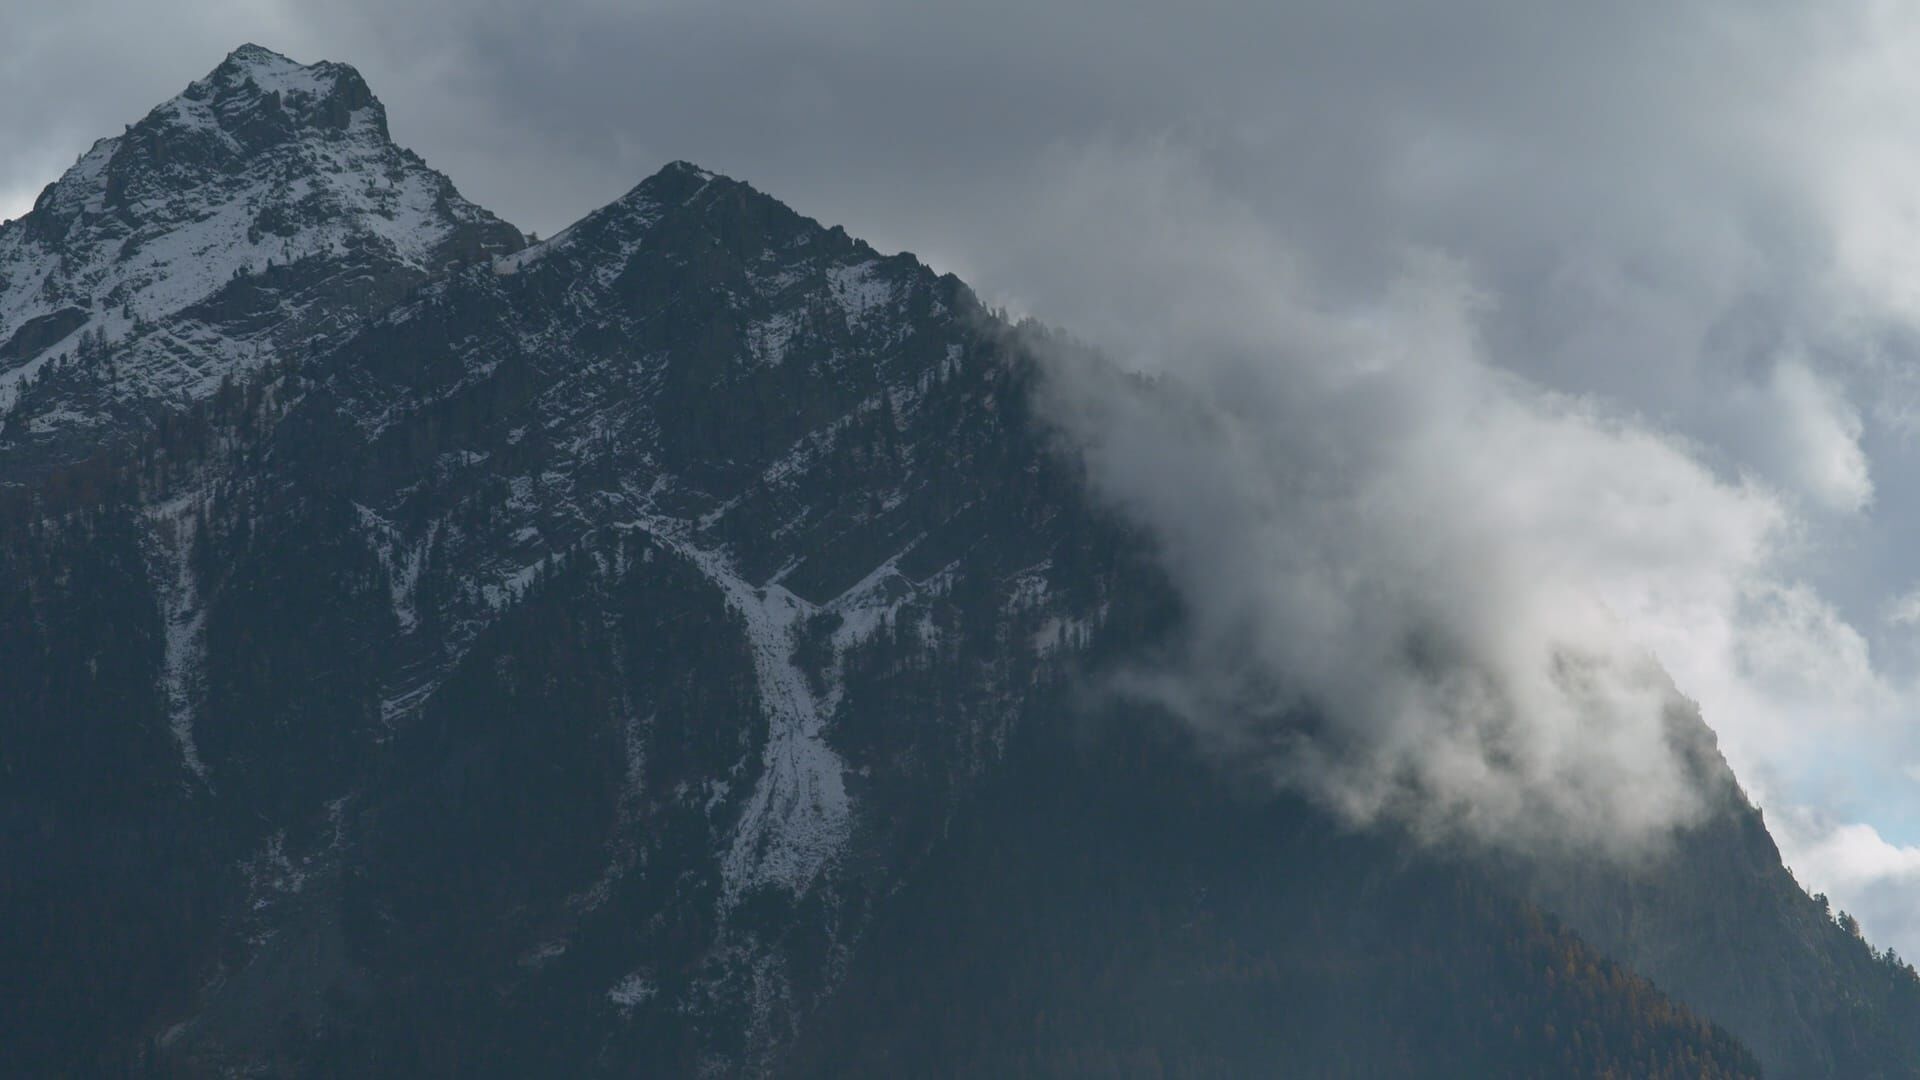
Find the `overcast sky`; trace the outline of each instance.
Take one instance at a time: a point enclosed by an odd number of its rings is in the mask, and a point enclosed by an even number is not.
[[[1282,541],[1320,552],[1358,580],[1402,574],[1421,601],[1410,606],[1582,639],[1540,599],[1590,595],[1698,701],[1803,881],[1857,910],[1874,936],[1920,956],[1920,451],[1920,7],[1884,0],[1791,3],[1688,0],[1562,6],[1500,0],[1146,4],[1115,0],[929,5],[863,0],[804,3],[431,2],[110,2],[74,0],[9,13],[0,61],[0,217],[15,216],[96,137],[113,134],[249,40],[306,60],[350,61],[387,105],[393,132],[478,202],[544,236],[681,157],[749,181],[809,214],[962,275],[987,296],[1104,344],[1131,366],[1183,376],[1249,426],[1267,458],[1210,464],[1236,481],[1211,494],[1235,508],[1287,506],[1288,529],[1247,510],[1244,548],[1207,557],[1251,574],[1285,574],[1263,554]],[[1403,502],[1389,515],[1275,493],[1274,457],[1333,454],[1350,489]],[[1184,503],[1118,478],[1110,484],[1177,548]],[[1355,395],[1327,371],[1392,374],[1395,393]],[[1528,662],[1511,629],[1482,658],[1495,669]],[[1298,631],[1301,595],[1279,591],[1270,628]],[[1497,602],[1454,587],[1482,568]],[[1109,462],[1139,461],[1152,445],[1113,452]]]

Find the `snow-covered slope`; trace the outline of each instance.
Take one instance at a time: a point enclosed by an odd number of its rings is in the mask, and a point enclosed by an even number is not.
[[[389,139],[383,107],[352,68],[335,62],[305,65],[249,44],[118,136],[100,140],[19,219],[0,227],[0,417],[6,418],[0,456],[76,457],[103,431],[213,392],[224,378],[276,359],[293,359],[453,263],[518,249],[519,232],[462,198],[447,179]]]

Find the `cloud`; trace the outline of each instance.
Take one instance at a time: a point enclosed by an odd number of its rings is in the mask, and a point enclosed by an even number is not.
[[[1886,618],[1889,624],[1896,626],[1909,627],[1920,626],[1920,588],[1916,588],[1902,594],[1889,604]]]
[[[1890,942],[1912,963],[1911,943],[1920,939],[1920,910],[1912,901],[1920,886],[1920,847],[1890,843],[1873,826],[1863,823],[1834,823],[1809,810],[1776,816],[1771,825],[1777,834],[1786,837],[1797,877],[1846,900],[1839,906],[1873,929],[1881,942]]]
[[[1608,397],[1558,392],[1500,362],[1485,333],[1497,299],[1464,263],[1412,247],[1380,294],[1332,300],[1311,260],[1255,209],[1221,191],[1177,144],[1156,141],[1052,151],[1026,184],[1029,248],[1015,255],[1038,281],[1067,282],[1033,306],[1070,312],[1069,325],[1095,328],[1112,363],[1068,347],[1051,354],[1044,405],[1083,456],[1097,490],[1148,531],[1193,617],[1192,635],[1175,661],[1132,673],[1124,685],[1185,715],[1218,754],[1362,823],[1389,818],[1430,837],[1635,857],[1702,813],[1718,777],[1688,733],[1700,702],[1750,790],[1769,808],[1789,865],[1864,921],[1872,940],[1915,954],[1913,852],[1846,814],[1886,812],[1855,793],[1905,779],[1874,748],[1898,746],[1920,695],[1877,663],[1871,639],[1801,574],[1817,541],[1805,510],[1857,518],[1872,506],[1860,415],[1798,356],[1769,357],[1770,371],[1737,405],[1779,437],[1776,482]]]
[[[0,221],[5,221],[22,216],[30,209],[39,191],[37,186],[32,188],[0,188]]]
[[[1156,376],[1145,383],[1119,368],[1064,352],[1051,360],[1044,404],[1083,455],[1096,489],[1148,530],[1193,617],[1192,637],[1179,664],[1136,676],[1135,687],[1172,705],[1216,739],[1216,748],[1364,823],[1387,816],[1425,832],[1523,845],[1571,844],[1621,853],[1640,850],[1702,813],[1712,777],[1686,734],[1692,713],[1633,629],[1736,607],[1788,534],[1786,510],[1761,486],[1718,478],[1677,441],[1589,398],[1556,394],[1490,364],[1478,334],[1486,303],[1458,263],[1416,256],[1386,294],[1357,308],[1329,302],[1252,214],[1205,185],[1180,157],[1158,147],[1060,158],[1039,207],[1055,249],[1089,261],[1077,276],[1099,275],[1086,320],[1105,329],[1127,368]]]
[[[1752,428],[1771,432],[1772,438],[1760,444],[1765,469],[1802,493],[1820,508],[1858,513],[1872,501],[1874,487],[1869,463],[1859,443],[1864,428],[1860,416],[1833,379],[1818,374],[1802,360],[1790,359],[1776,362],[1768,382],[1749,396]]]

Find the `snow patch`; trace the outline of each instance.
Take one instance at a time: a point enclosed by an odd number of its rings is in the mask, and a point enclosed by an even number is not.
[[[569,947],[569,943],[563,940],[556,940],[542,943],[518,959],[522,967],[538,968],[565,953]]]
[[[626,1013],[643,1004],[658,994],[658,985],[651,979],[639,971],[627,975],[607,991],[606,997]]]
[[[403,633],[412,633],[419,621],[416,597],[418,583],[426,560],[426,555],[441,527],[439,520],[430,523],[425,536],[410,544],[398,528],[371,508],[355,502],[354,506],[361,527],[387,574],[391,608]]]
[[[760,775],[746,803],[727,852],[722,855],[722,908],[729,911],[749,889],[771,884],[801,895],[842,851],[851,833],[851,807],[844,780],[845,765],[824,739],[832,705],[817,700],[805,676],[793,659],[795,625],[818,609],[780,585],[757,587],[742,579],[724,553],[697,547],[685,538],[685,525],[667,519],[652,518],[634,522],[694,564],[723,591],[728,603],[744,620],[769,730]]]
[[[787,310],[752,323],[746,328],[746,343],[749,356],[755,363],[766,366],[777,366],[784,361],[789,347],[805,326],[805,312],[801,310]]]
[[[891,303],[896,296],[897,285],[879,274],[880,264],[876,259],[858,264],[832,267],[825,272],[830,290],[836,302],[846,313],[850,327],[862,322],[873,312]]]
[[[832,640],[836,656],[865,641],[890,620],[918,593],[915,587],[898,569],[898,562],[919,543],[917,539],[876,568],[830,604],[829,608],[842,616],[841,625],[835,630]]]
[[[303,65],[273,51],[256,46],[244,46],[231,54],[249,79],[263,92],[280,94],[283,99],[291,97],[321,98],[332,90],[337,72],[328,64]]]
[[[165,632],[161,681],[168,707],[169,730],[190,774],[205,783],[208,774],[194,738],[194,722],[204,690],[205,614],[192,564],[192,552],[196,541],[202,494],[196,490],[147,509],[148,528],[146,542],[150,575],[155,581]]]
[[[436,679],[428,678],[421,682],[383,699],[381,703],[382,722],[391,729],[428,699],[439,685]]]

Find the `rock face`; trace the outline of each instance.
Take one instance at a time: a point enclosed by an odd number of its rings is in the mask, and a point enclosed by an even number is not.
[[[1020,700],[1067,626],[1090,626],[1101,601],[1085,553],[1076,514],[1044,499],[1068,481],[1043,454],[1007,345],[960,283],[826,230],[738,183],[678,164],[544,245],[443,277],[304,370],[253,469],[187,483],[215,491],[197,528],[206,626],[193,740],[214,798],[271,806],[290,830],[313,805],[346,798],[322,849],[266,838],[340,888],[340,904],[310,913],[346,940],[339,980],[378,987],[354,1037],[395,1051],[423,1031],[458,1036],[445,1013],[395,1017],[387,987],[424,982],[423,1007],[472,994],[479,970],[545,997],[584,1026],[574,1038],[543,1048],[512,1014],[497,1017],[498,1053],[529,1067],[578,1068],[583,1047],[611,1039],[611,1062],[668,1055],[687,1069],[769,1063],[836,978],[872,909],[953,811],[955,793],[996,760]],[[305,642],[249,637],[262,618],[326,627],[344,654],[317,661]],[[185,1053],[228,1052],[249,1026],[193,1021],[175,1040]],[[231,981],[249,1004],[279,990]]]
[[[1000,323],[956,280],[818,225],[746,185],[678,162],[550,240],[531,247],[386,138],[383,111],[351,69],[245,48],[119,138],[102,142],[0,237],[0,374],[10,395],[0,456],[0,860],[12,885],[0,899],[0,1063],[22,1073],[661,1075],[1373,1072],[1751,1075],[1749,1044],[1774,1075],[1904,1075],[1916,1069],[1913,983],[1811,909],[1738,796],[1673,867],[1628,873],[1440,863],[1390,837],[1351,837],[1303,806],[1220,783],[1163,719],[1101,697],[1102,674],[1166,644],[1182,617],[1141,541],[1090,501],[1072,458],[1031,410],[1039,329]],[[1714,1029],[1541,915],[1536,904],[1732,1031]]]
[[[11,473],[30,463],[77,461],[103,438],[141,429],[162,411],[208,396],[228,377],[241,376],[274,358],[302,354],[340,335],[448,265],[517,250],[520,233],[462,198],[447,179],[389,140],[384,109],[352,67],[329,63],[304,66],[250,44],[118,136],[100,140],[19,219],[0,228],[0,413],[7,416],[3,449]]]

